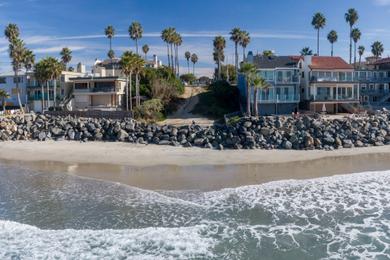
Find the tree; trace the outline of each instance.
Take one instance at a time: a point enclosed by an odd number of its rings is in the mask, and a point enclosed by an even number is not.
[[[327,38],[328,40],[331,44],[331,54],[332,58],[334,54],[334,43],[337,42],[338,38],[338,35],[336,31],[335,30],[331,30],[328,34]]]
[[[168,62],[168,66],[171,67],[170,60],[170,53],[169,44],[168,37],[169,39],[168,33],[169,35],[168,29],[169,28],[165,29],[164,29],[161,34],[161,39],[166,43],[167,47],[167,52]]]
[[[187,60],[188,74],[190,73],[190,65],[191,53],[188,51],[186,51],[185,54],[185,59]]]
[[[360,46],[358,47],[359,61],[359,70],[361,67],[361,58],[363,55],[365,51],[365,47],[364,46]]]
[[[246,102],[247,107],[246,111],[248,116],[252,115],[251,114],[251,106],[250,102],[251,98],[250,99],[251,91],[250,91],[252,80],[253,78],[256,73],[256,67],[252,64],[247,63],[243,63],[240,71],[243,75],[244,73],[246,84],[246,96],[247,100]]]
[[[259,116],[258,107],[258,91],[262,89],[269,88],[270,86],[270,84],[262,77],[257,74],[253,77],[252,82],[254,89],[254,116],[258,117]]]
[[[14,72],[14,76],[16,83],[16,87],[18,102],[20,108],[22,113],[24,113],[24,111],[21,100],[20,95],[20,91],[19,84],[20,80],[19,76],[19,72],[26,63],[26,59],[27,55],[26,56],[27,50],[23,41],[15,37],[19,36],[19,31],[16,25],[11,24],[7,26],[5,32],[5,36],[8,37],[9,43],[9,56],[11,60],[12,66]]]
[[[134,23],[133,21],[131,25],[130,25],[128,30],[130,38],[135,41],[136,45],[136,54],[139,54],[138,47],[138,40],[142,38],[143,34],[143,29],[140,23],[135,21]]]
[[[53,83],[53,107],[56,108],[56,104],[57,104],[56,100],[57,96],[56,98],[57,81],[59,77],[60,77],[62,73],[63,67],[62,63],[55,58],[51,57],[49,57],[44,59],[45,61],[50,79]],[[50,100],[49,89],[48,90],[48,101]]]
[[[109,50],[107,54],[107,56],[111,59],[115,58],[115,52],[113,50]]]
[[[357,43],[360,39],[361,37],[361,33],[359,29],[358,28],[354,28],[351,33],[351,38],[353,39],[354,45],[354,67],[356,67],[356,55]]]
[[[352,61],[352,31],[353,27],[358,20],[359,18],[357,11],[354,9],[352,8],[348,10],[346,14],[345,12],[345,19],[348,24],[349,24],[350,28],[350,46],[349,44],[350,52],[349,62],[351,65]]]
[[[216,36],[213,42],[214,50],[214,60],[217,64],[218,80],[222,79],[221,78],[221,62],[223,62],[225,58],[224,54],[224,50],[226,46],[226,42],[225,38],[221,36]]]
[[[179,60],[179,46],[181,46],[183,42],[181,35],[179,33],[175,32],[172,37],[172,41],[174,48],[175,55],[174,62],[175,66],[175,71],[176,75],[179,75],[180,71]]]
[[[264,50],[262,54],[263,56],[268,57],[268,58],[273,56],[273,51],[271,50]]]
[[[145,60],[147,60],[147,54],[149,51],[150,50],[148,45],[146,43],[144,46],[143,44],[142,51],[143,51]]]
[[[196,78],[193,74],[189,73],[191,74],[184,74],[180,76],[180,80],[189,84],[192,84],[195,80],[196,82]]]
[[[39,83],[41,87],[41,106],[43,112],[45,108],[45,104],[44,93],[45,93],[44,86],[50,79],[50,77],[46,60],[42,60],[40,61],[34,65],[34,76],[35,78]]]
[[[135,69],[135,64],[137,57],[137,55],[129,51],[127,51],[123,53],[123,54],[120,61],[121,67],[123,72],[126,77],[126,110],[129,111],[129,100],[130,102],[130,111],[132,111],[132,76]]]
[[[384,48],[382,43],[378,41],[375,41],[371,46],[371,51],[372,53],[376,58],[377,59],[381,56],[384,51]]]
[[[174,70],[173,51],[173,47],[174,39],[176,32],[175,28],[170,27],[165,29],[162,32],[161,37],[166,44],[167,44],[168,56],[168,64],[174,72],[175,68]]]
[[[9,92],[8,94],[5,90],[1,89],[0,90],[0,98],[2,101],[2,110],[4,114],[6,107],[6,99],[10,98]]]
[[[109,40],[109,46],[110,46],[109,50],[110,52],[108,53],[113,52],[112,49],[112,40],[115,35],[115,28],[111,25],[109,25],[109,26],[105,28],[105,34],[106,36]]]
[[[304,47],[300,52],[301,56],[309,56],[313,55],[313,51],[308,47]]]
[[[231,64],[221,65],[221,79],[228,82],[236,82],[237,78],[237,72],[235,69],[234,65]],[[217,75],[216,73],[216,77],[217,79]]]
[[[246,49],[249,44],[251,40],[249,32],[245,31],[242,31],[242,33],[241,38],[239,43],[243,49],[243,61],[245,61],[246,57]]]
[[[320,50],[319,52],[320,47],[319,40],[320,29],[324,28],[326,24],[326,20],[325,16],[321,13],[317,12],[313,17],[311,25],[317,30],[317,53],[318,57],[320,54]]]
[[[191,61],[193,64],[193,73],[195,76],[195,65],[198,61],[198,57],[197,54],[193,53],[191,56]]]
[[[29,71],[33,68],[35,61],[35,56],[31,50],[26,49],[25,51],[24,62],[24,67],[27,73]]]
[[[68,64],[72,59],[72,52],[68,47],[64,47],[61,51],[60,53],[61,57],[61,60],[65,67],[65,70],[67,70],[67,66]]]
[[[238,44],[240,43],[242,34],[241,29],[236,27],[237,28],[233,28],[230,33],[230,40],[232,40],[234,42],[235,46],[235,67],[238,72]]]

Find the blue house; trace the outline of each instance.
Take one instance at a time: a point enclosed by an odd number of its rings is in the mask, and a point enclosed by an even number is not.
[[[299,56],[275,56],[253,55],[250,51],[245,62],[256,65],[257,73],[265,79],[269,83],[269,87],[258,91],[258,105],[260,115],[289,114],[298,110],[298,106],[300,101],[300,77],[298,64],[299,60]],[[242,100],[246,103],[246,85],[247,87],[245,76],[239,73],[238,82],[238,86]],[[254,106],[254,92],[252,87],[251,92],[251,105]]]

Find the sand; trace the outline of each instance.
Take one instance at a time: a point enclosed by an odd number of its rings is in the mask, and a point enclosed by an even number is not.
[[[110,143],[96,142],[84,143],[63,141],[59,142],[8,142],[0,143],[0,158],[5,163],[15,163],[46,171],[58,171],[86,177],[118,182],[146,189],[164,189],[173,190],[190,189],[213,190],[287,179],[303,179],[365,171],[390,169],[390,146],[348,149],[330,151],[242,150],[234,150],[220,151],[196,148],[189,148],[149,145],[136,145],[125,143]]]

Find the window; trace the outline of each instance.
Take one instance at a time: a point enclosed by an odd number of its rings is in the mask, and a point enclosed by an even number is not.
[[[88,83],[75,83],[75,89],[87,89],[88,87]]]
[[[366,78],[367,73],[365,72],[360,72],[360,74],[359,78],[365,80],[363,79],[367,79]]]
[[[0,77],[0,84],[6,84],[6,77]]]
[[[347,72],[346,75],[346,81],[352,81],[352,72]]]
[[[361,88],[364,92],[367,88],[367,84],[361,84]]]
[[[282,71],[278,71],[277,74],[277,80],[278,82],[282,82],[283,80],[283,72]]]
[[[346,79],[346,77],[345,72],[339,72],[339,81],[345,81]]]
[[[14,81],[13,79],[14,83],[23,83],[23,77],[21,76],[17,76],[19,77],[14,77]]]

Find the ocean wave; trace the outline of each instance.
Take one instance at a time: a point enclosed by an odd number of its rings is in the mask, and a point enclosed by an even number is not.
[[[42,230],[36,227],[9,221],[0,221],[0,259],[111,259],[125,259],[129,257],[144,259],[161,259],[174,258],[178,259],[199,258],[213,258],[210,248],[215,244],[215,240],[201,235],[201,233],[207,231],[205,226],[201,225],[197,226],[181,228],[153,228],[118,230]]]

